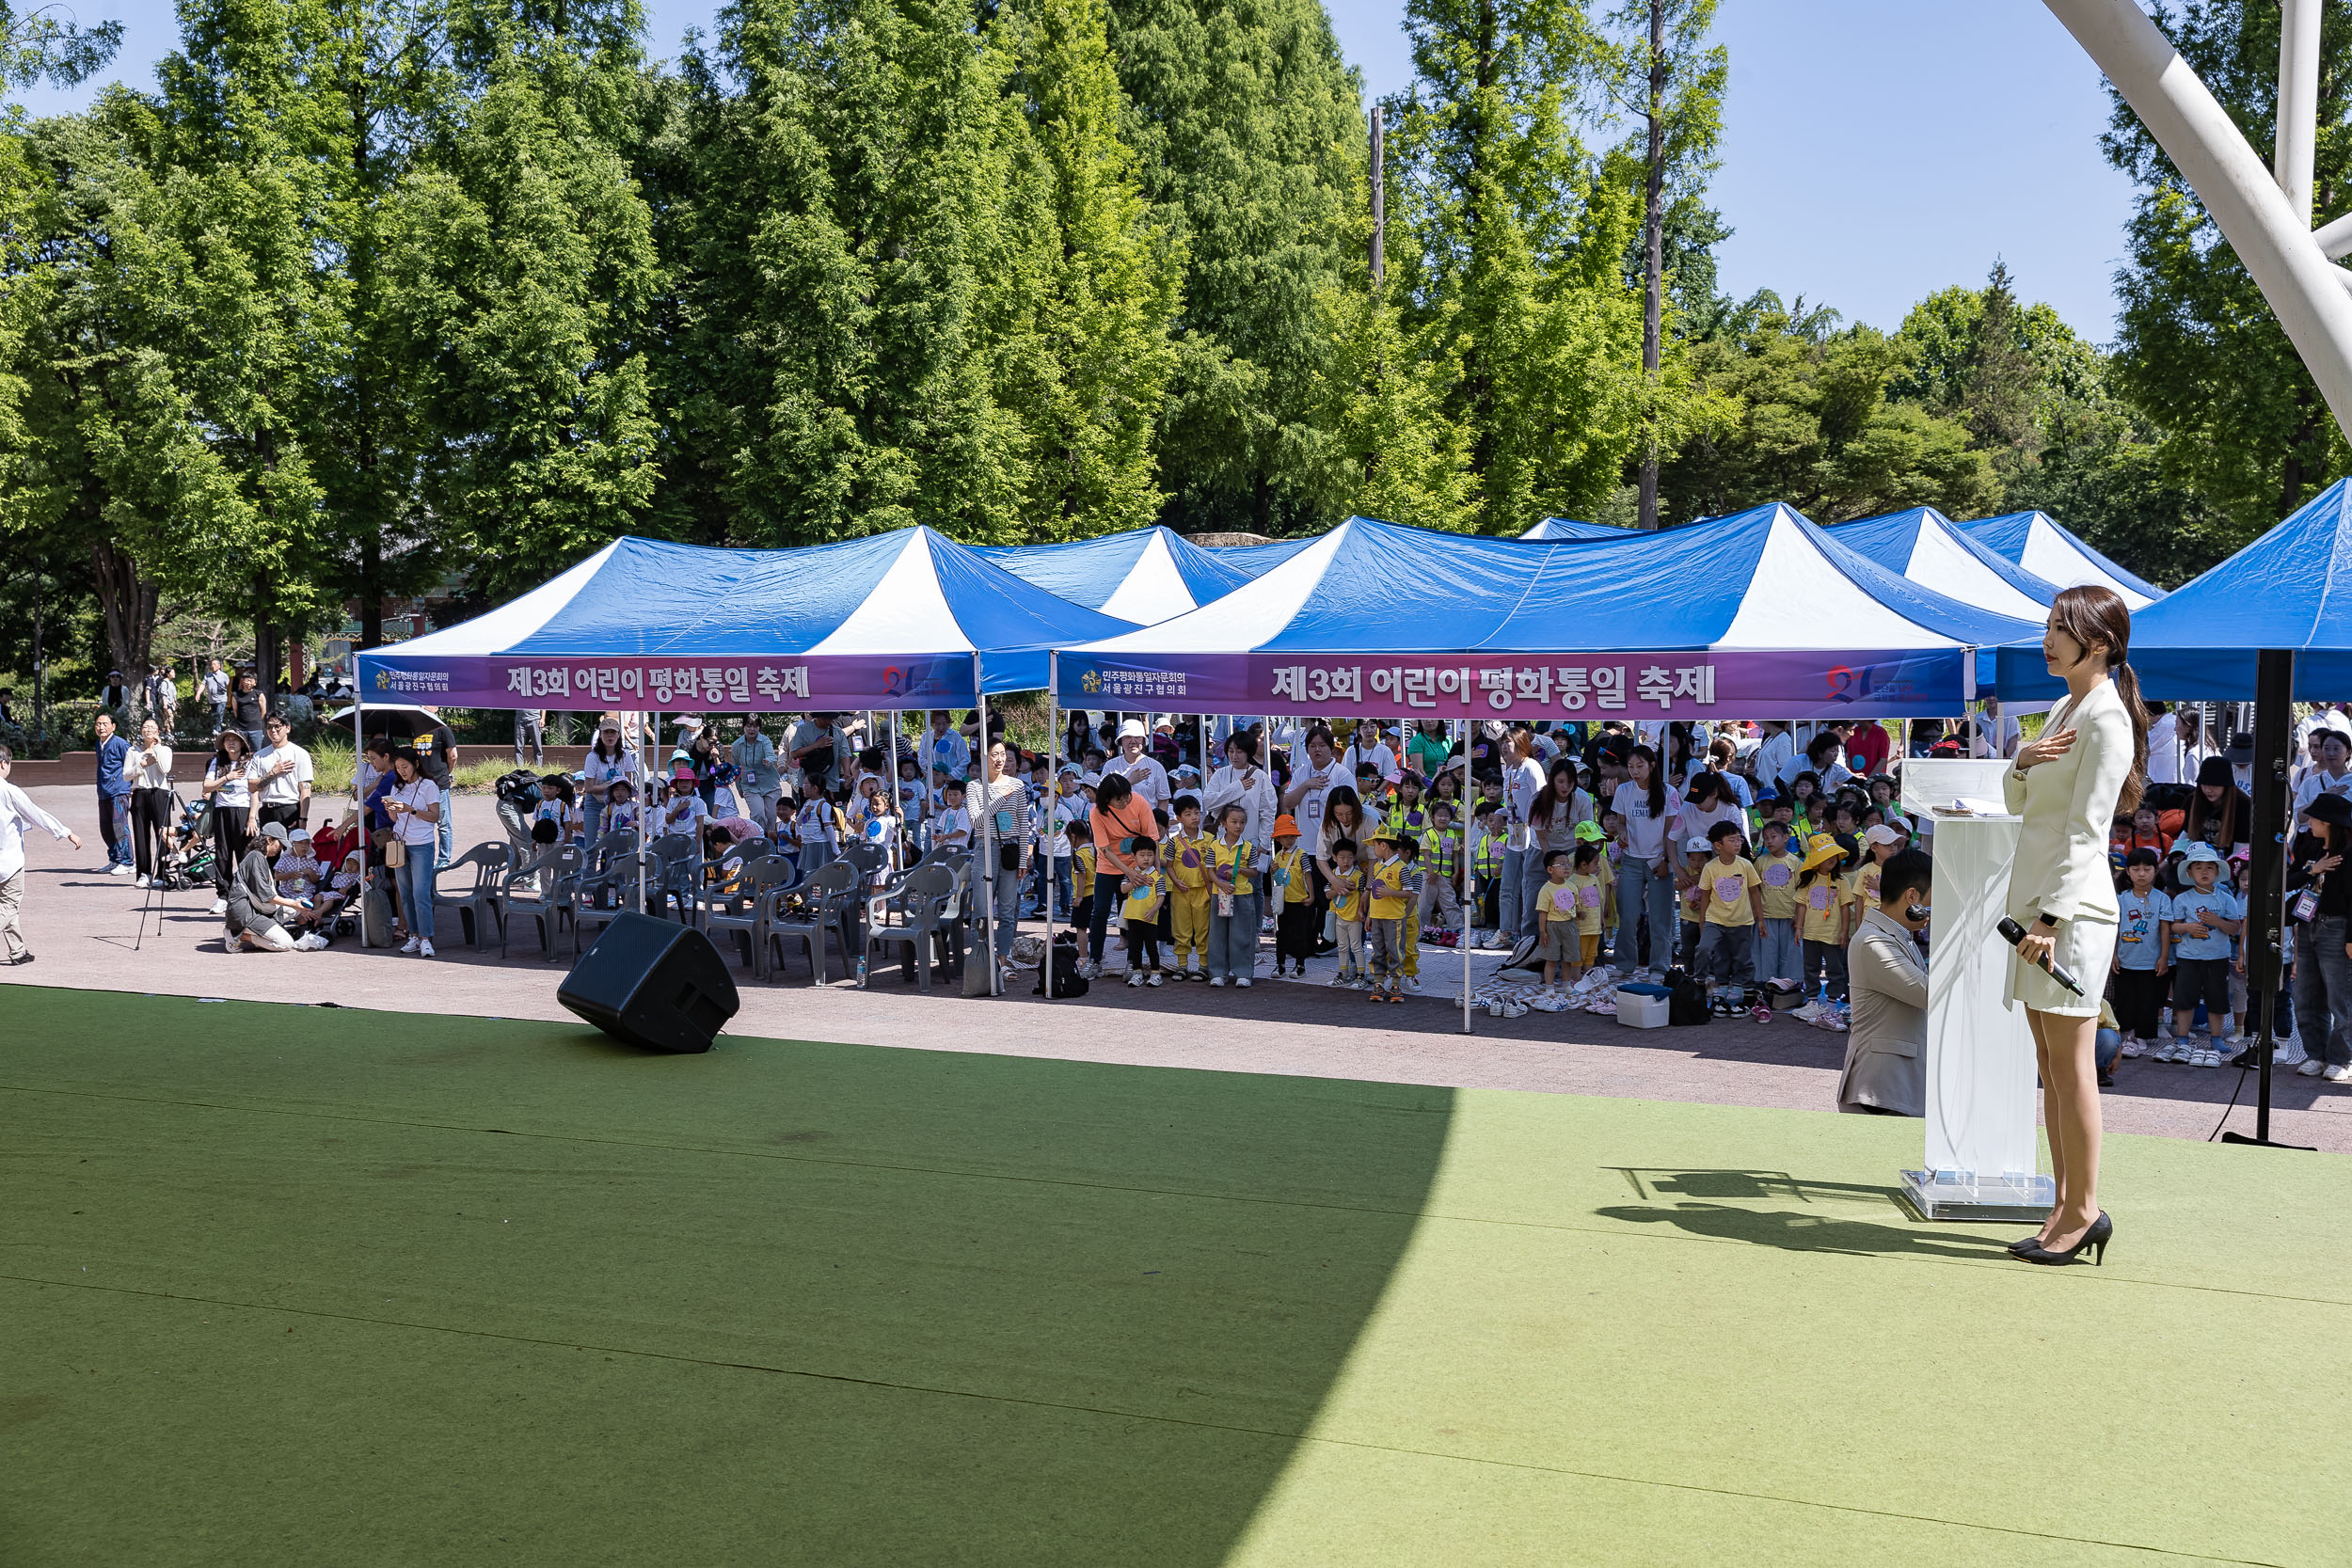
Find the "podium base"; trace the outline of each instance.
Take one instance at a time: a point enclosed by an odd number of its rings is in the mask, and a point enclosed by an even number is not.
[[[2037,1221],[2047,1217],[2056,1206],[2055,1178],[2044,1174],[1977,1180],[1968,1173],[1902,1170],[1900,1193],[1906,1204],[1923,1220],[1956,1222]]]

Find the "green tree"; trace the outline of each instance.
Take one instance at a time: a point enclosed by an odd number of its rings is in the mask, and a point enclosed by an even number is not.
[[[691,518],[696,533],[771,546],[806,544],[929,521],[973,540],[1016,542],[1025,537],[1026,432],[997,398],[987,288],[1020,261],[1002,230],[1006,51],[977,47],[975,12],[960,0],[736,0],[722,13],[718,59],[688,64],[693,89],[668,135],[686,144],[663,189],[661,229],[675,274],[675,334],[664,346],[659,408],[682,480],[659,504],[672,517],[705,499],[719,511]]]
[[[1158,448],[1168,523],[1190,531],[1243,529],[1271,534],[1326,523],[1358,505],[1354,497],[1327,491],[1313,409],[1337,349],[1321,303],[1329,290],[1362,279],[1366,127],[1359,75],[1343,62],[1320,0],[1113,0],[1109,38],[1127,101],[1123,135],[1137,152],[1143,191],[1186,259],[1175,341],[1179,359],[1161,411]]]
[[[1136,183],[1136,157],[1119,134],[1124,103],[1111,60],[1104,0],[1025,0],[1018,8],[1000,12],[990,40],[1012,57],[1007,87],[1021,111],[1004,125],[1009,196],[1003,225],[1015,245],[1015,270],[995,274],[987,292],[999,398],[1025,436],[1025,511],[1032,538],[1072,538],[1146,525],[1161,509],[1152,443],[1164,390],[1177,359],[1169,336],[1181,293],[1182,254],[1145,202]]]
[[[123,24],[110,20],[87,28],[54,13],[54,7],[43,5],[25,12],[5,0],[0,0],[0,86],[21,88],[45,79],[62,87],[77,84],[102,69],[119,53]]]
[[[1786,306],[1769,291],[1749,301],[1732,329],[1692,346],[1692,369],[1700,388],[1725,403],[1732,415],[1724,424],[1698,431],[1662,468],[1666,511],[1677,520],[1724,513],[1773,499],[1785,500],[1827,524],[1927,503],[1958,516],[1981,515],[2001,494],[1987,454],[1972,448],[1967,428],[1913,403],[1889,401],[1887,388],[1911,371],[1916,350],[1867,327],[1838,328],[1836,313]]]
[[[2348,455],[2341,434],[2262,295],[2175,167],[2119,96],[2105,146],[2109,161],[2131,176],[2139,193],[2127,230],[2128,262],[2117,279],[2122,307],[2113,373],[2116,388],[2153,422],[2165,470],[2229,524],[2229,538],[2243,544],[2346,470]],[[2253,147],[2273,144],[2280,12],[2275,0],[2182,0],[2156,9],[2156,20]],[[2334,6],[2323,12],[2318,137],[2314,184],[2315,216],[2332,215],[2352,200],[2352,135],[2347,135],[2347,89],[2352,87],[2352,17]]]
[[[1626,0],[1610,15],[1613,41],[1605,72],[1618,112],[1642,122],[1638,150],[1629,146],[1624,156],[1639,158],[1643,208],[1641,263],[1644,313],[1642,356],[1645,397],[1636,463],[1637,527],[1654,530],[1659,526],[1660,461],[1678,415],[1668,404],[1674,390],[1665,375],[1668,217],[1679,206],[1686,232],[1701,222],[1698,195],[1714,167],[1722,131],[1721,105],[1728,76],[1727,52],[1707,42],[1714,22],[1716,0]],[[1721,231],[1719,218],[1700,231]],[[1707,287],[1713,286],[1710,255]]]
[[[1400,214],[1417,234],[1413,270],[1396,269],[1424,355],[1455,370],[1445,411],[1468,430],[1481,531],[1515,532],[1541,515],[1590,513],[1614,489],[1644,415],[1640,296],[1626,284],[1618,265],[1639,216],[1627,182],[1603,180],[1572,128],[1570,87],[1589,79],[1603,55],[1582,10],[1570,0],[1410,0],[1406,22],[1418,79],[1397,106]]]
[[[606,7],[573,5],[559,11],[565,32],[548,25],[535,8],[458,9],[452,27],[467,93],[402,184],[385,233],[386,349],[417,368],[421,502],[438,519],[441,546],[469,568],[473,594],[494,599],[523,590],[642,522],[658,483],[658,442],[644,336],[660,279],[650,213],[631,176],[623,149],[632,136],[638,15],[631,0]]]

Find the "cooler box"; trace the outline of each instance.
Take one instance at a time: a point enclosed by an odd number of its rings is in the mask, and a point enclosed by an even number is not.
[[[1652,984],[1628,983],[1617,988],[1614,996],[1617,1022],[1623,1025],[1638,1028],[1661,1028],[1667,1026],[1671,991],[1665,987]]]

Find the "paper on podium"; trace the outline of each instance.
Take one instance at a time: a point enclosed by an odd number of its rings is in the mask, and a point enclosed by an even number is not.
[[[1970,807],[1980,816],[2007,814],[2003,778],[2012,764],[2005,758],[1912,758],[1903,763],[1899,803],[1904,812],[1915,816],[1931,815],[1958,801]]]

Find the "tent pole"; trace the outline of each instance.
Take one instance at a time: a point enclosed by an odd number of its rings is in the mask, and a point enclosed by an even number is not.
[[[2259,1075],[2255,1134],[2223,1132],[2224,1141],[2275,1148],[2303,1148],[2275,1142],[2270,1135],[2275,1040],[2275,996],[2283,961],[2284,868],[2294,825],[2287,784],[2293,724],[2292,701],[2295,658],[2292,650],[2265,650],[2258,652],[2254,725],[2255,750],[2246,953],[2249,1019],[2256,1032],[2252,1052]]]
[[[358,784],[358,771],[364,758],[364,680],[360,678],[359,655],[356,650],[353,656],[355,699],[353,713],[354,742],[353,794],[363,869],[358,910],[361,950],[366,950],[369,936],[366,895],[369,889],[373,847],[365,816],[365,800]]]
[[[1041,966],[1041,991],[1049,1004],[1054,998],[1053,967],[1056,909],[1054,901],[1055,867],[1050,848],[1056,833],[1058,806],[1058,769],[1060,762],[1057,694],[1057,655],[1048,650],[1048,685],[1049,767],[1044,812],[1044,840],[1042,848],[1046,858],[1042,875],[1045,942]]]
[[[989,852],[976,870],[983,875],[975,879],[986,889],[979,900],[982,921],[982,946],[988,984],[987,994],[993,997],[1002,995],[1001,973],[993,948],[993,907],[997,869],[1001,862],[1001,843],[995,839],[995,815],[992,791],[985,817],[989,832],[975,843]],[[992,782],[988,778],[989,725],[985,694],[982,655],[976,649],[973,655],[975,681],[975,710],[977,716],[979,761],[977,771],[982,789],[990,789]]]
[[[1463,1035],[1472,1035],[1470,999],[1470,932],[1477,924],[1471,903],[1477,896],[1477,877],[1470,876],[1470,801],[1477,800],[1477,787],[1470,777],[1470,720],[1463,720],[1463,800],[1454,813],[1454,822],[1463,836],[1463,846],[1453,861],[1461,872],[1466,898],[1459,899],[1461,932],[1454,940],[1454,951],[1463,956]],[[1471,697],[1466,690],[1462,701]]]

